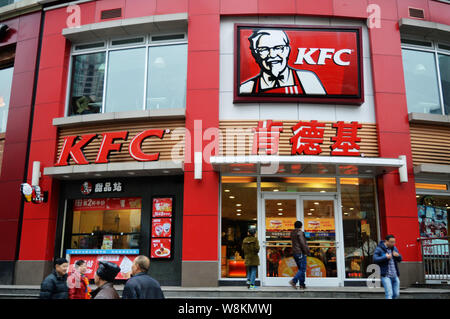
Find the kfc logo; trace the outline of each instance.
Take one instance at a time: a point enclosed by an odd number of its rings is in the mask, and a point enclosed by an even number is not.
[[[362,77],[361,29],[357,28],[333,28],[282,26],[235,25],[236,40],[235,63],[236,84],[234,102],[296,102],[301,101],[323,103],[336,102],[346,104],[359,104],[363,103]]]
[[[320,80],[314,72],[306,70],[297,70],[288,66],[288,61],[291,51],[289,39],[285,32],[281,30],[255,30],[249,38],[251,52],[261,70],[259,74],[253,78],[244,82],[240,87],[240,93],[254,93],[265,92],[285,94],[317,94],[322,95],[326,94],[325,90]]]

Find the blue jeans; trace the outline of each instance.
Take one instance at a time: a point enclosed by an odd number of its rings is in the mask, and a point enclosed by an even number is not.
[[[296,285],[297,283],[298,281],[302,287],[305,285],[306,270],[307,262],[307,256],[303,254],[294,254],[293,256],[298,268],[298,272],[297,273],[292,280]]]
[[[399,296],[400,281],[398,277],[397,276],[393,277],[382,276],[381,279],[383,286],[385,290],[385,298],[388,299],[397,299]]]
[[[255,284],[257,268],[257,266],[247,266],[247,282],[254,286]]]

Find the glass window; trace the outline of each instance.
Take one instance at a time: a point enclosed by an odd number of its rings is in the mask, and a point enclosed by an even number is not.
[[[75,249],[139,249],[139,241],[141,225],[141,198],[103,198],[99,199],[84,199],[74,200],[72,226],[70,248]]]
[[[378,236],[375,197],[375,187],[374,180],[370,178],[340,178],[341,189],[343,226],[345,263],[346,278],[366,278],[372,273],[367,271],[367,267],[372,264],[373,254],[378,244]]]
[[[10,98],[12,82],[13,72],[13,67],[8,68],[0,70],[0,134],[6,131]]]
[[[69,104],[69,111],[70,115],[78,115],[96,113],[101,112],[102,106],[105,69],[105,52],[88,54],[73,56],[72,80],[72,85]]]
[[[322,193],[331,192],[337,192],[336,183],[336,179],[333,177],[328,178],[314,177],[263,177],[261,180],[261,191],[278,192],[318,192]]]
[[[445,111],[445,114],[450,114],[450,57],[449,55],[439,54],[438,57],[440,74],[442,90],[444,107]]]
[[[450,205],[450,195],[417,195],[418,215],[419,228],[421,237],[425,238],[448,237],[448,232]]]
[[[435,60],[435,54],[431,52],[425,52],[414,50],[404,49],[402,50],[404,73],[407,99],[408,111],[410,112],[425,113],[442,114],[442,110],[440,100],[437,70]]]
[[[110,51],[109,55],[107,78],[107,89],[105,107],[105,112],[112,112],[138,110],[143,110],[143,105],[145,70],[145,48]]]
[[[244,262],[245,257],[242,250],[242,241],[247,235],[247,231],[252,227],[256,227],[257,221],[257,182],[255,177],[222,177],[222,198],[221,249],[221,277],[226,278],[246,278],[246,268]]]
[[[0,0],[0,7],[8,5],[16,2],[20,1],[22,0]]]
[[[167,108],[184,108],[186,99],[187,55],[187,44],[173,43],[169,45],[167,41],[175,41],[172,35],[161,37],[161,43],[155,46],[155,42],[147,43],[148,37],[138,37],[91,43],[78,44],[74,46],[71,89],[69,103],[69,115],[77,115],[106,112],[115,112]],[[184,34],[176,35],[176,39],[184,40]],[[93,54],[93,50],[99,51]]]
[[[181,108],[185,107],[186,93],[187,61],[187,45],[172,45],[170,46],[161,46],[149,48],[149,57],[148,90],[147,101],[149,109],[172,108]]]
[[[11,90],[13,74],[14,67],[2,69],[0,71],[0,134],[6,131],[9,107]]]

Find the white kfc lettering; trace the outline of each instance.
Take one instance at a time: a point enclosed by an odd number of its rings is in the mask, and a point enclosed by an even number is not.
[[[305,62],[310,65],[325,65],[326,59],[332,59],[336,65],[345,66],[350,65],[350,61],[342,61],[342,55],[345,54],[351,55],[352,50],[348,49],[342,49],[335,52],[335,49],[329,48],[309,48],[309,52],[307,48],[298,48],[298,53],[297,58],[294,64],[302,64]],[[320,51],[317,62],[314,59],[313,54],[319,50]]]

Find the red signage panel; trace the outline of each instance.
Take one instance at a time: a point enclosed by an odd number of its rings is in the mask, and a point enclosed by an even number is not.
[[[362,57],[361,40],[361,28],[355,27],[316,27],[294,26],[264,25],[245,25],[235,24],[235,31],[236,42],[235,51],[235,79],[234,102],[295,102],[299,101],[321,103],[361,104],[363,99]]]

